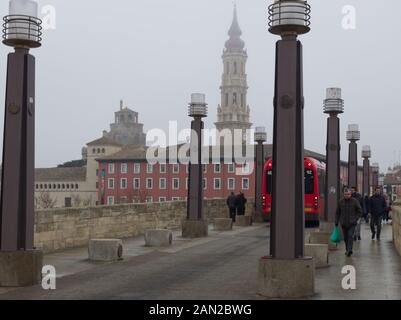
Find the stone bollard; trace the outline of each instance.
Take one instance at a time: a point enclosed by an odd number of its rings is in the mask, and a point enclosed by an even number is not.
[[[312,244],[327,244],[330,251],[333,251],[338,250],[338,246],[335,244],[330,242],[331,233],[327,232],[319,231],[315,231],[317,232],[311,232],[309,236],[309,243]]]
[[[315,262],[315,267],[317,268],[321,268],[328,267],[329,265],[329,249],[327,244],[306,244],[305,247],[305,256],[310,256],[314,258]]]
[[[236,217],[235,226],[240,227],[247,227],[252,226],[252,216],[239,216],[237,215]]]
[[[232,219],[228,218],[215,218],[214,221],[214,230],[217,231],[231,231],[233,226],[233,222]]]
[[[145,239],[145,245],[148,247],[162,247],[171,246],[173,241],[173,235],[171,230],[163,229],[153,229],[149,230],[146,230],[144,237]]]
[[[122,260],[123,250],[122,240],[116,239],[91,239],[89,242],[89,261],[109,262],[113,261]]]
[[[259,260],[258,285],[258,294],[268,298],[289,299],[305,298],[313,296],[315,293],[315,265],[313,257],[306,257],[298,259],[290,260],[275,259],[270,257],[265,257]]]
[[[207,237],[208,235],[208,231],[209,225],[208,220],[204,219],[200,220],[192,220],[184,219],[182,222],[182,237],[185,238],[191,238],[189,239]]]
[[[32,250],[29,251],[0,252],[0,287],[24,287],[37,285],[42,281],[43,252],[38,250]]]

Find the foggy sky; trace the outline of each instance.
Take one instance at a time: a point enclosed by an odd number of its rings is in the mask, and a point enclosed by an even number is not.
[[[36,91],[36,167],[48,167],[81,157],[81,148],[88,142],[98,138],[114,119],[114,112],[119,109],[119,99],[124,99],[126,105],[140,114],[140,122],[144,123],[146,131],[155,128],[168,129],[168,120],[177,120],[180,129],[189,128],[191,119],[186,115],[191,92],[205,92],[209,108],[209,116],[206,120],[206,127],[214,127],[220,96],[219,88],[223,69],[221,56],[232,19],[233,0],[84,0],[40,0],[39,5],[53,4],[57,11],[57,29],[44,31],[42,48],[31,51],[37,60]],[[327,87],[342,87],[346,113],[341,115],[342,160],[347,160],[348,146],[344,135],[348,124],[359,123],[361,132],[360,153],[362,145],[370,144],[372,148],[372,162],[379,162],[382,170],[399,161],[401,147],[400,138],[400,119],[401,71],[399,35],[401,24],[398,14],[401,10],[401,2],[397,0],[386,0],[389,10],[379,10],[369,0],[309,0],[312,10],[312,32],[299,38],[304,44],[305,147],[324,154],[326,139],[326,117],[322,107]],[[275,43],[279,38],[268,33],[267,25],[267,0],[237,0],[239,20],[249,57],[247,67],[249,89],[248,102],[251,108],[251,120],[255,126],[267,126],[268,142],[272,142],[273,95]],[[341,8],[345,5],[356,6],[357,30],[344,30],[341,24],[343,17]],[[0,101],[4,101],[7,53],[12,49],[1,45],[0,50]],[[8,1],[2,0],[0,4],[0,15],[7,15]],[[1,107],[0,120],[3,125],[4,111]]]

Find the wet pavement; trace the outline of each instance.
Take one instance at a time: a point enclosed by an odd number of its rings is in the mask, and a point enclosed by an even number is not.
[[[120,262],[101,264],[95,264],[88,262],[86,249],[77,249],[47,256],[45,260],[47,264],[54,264],[58,270],[57,289],[53,291],[45,291],[39,286],[29,288],[9,289],[0,289],[0,299],[87,299],[184,300],[188,299],[203,300],[261,300],[265,299],[256,294],[257,284],[258,259],[268,253],[268,226],[260,224],[249,228],[235,228],[233,232],[222,233],[212,232],[207,239],[186,240],[179,237],[179,232],[175,233],[175,243],[172,247],[160,250],[144,247],[142,237],[125,241],[125,260]],[[362,241],[355,244],[354,256],[350,258],[345,257],[343,246],[338,250],[330,253],[330,267],[316,270],[316,294],[312,299],[401,299],[401,258],[396,252],[392,243],[392,231],[389,225],[384,225],[381,243],[371,240],[369,227],[365,223],[362,227]],[[348,264],[356,268],[356,290],[345,291],[342,287],[342,268]]]

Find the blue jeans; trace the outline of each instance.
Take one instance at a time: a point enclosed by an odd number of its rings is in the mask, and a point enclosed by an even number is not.
[[[353,226],[342,226],[343,233],[344,237],[345,244],[347,253],[353,251],[353,244],[356,225],[351,225]]]

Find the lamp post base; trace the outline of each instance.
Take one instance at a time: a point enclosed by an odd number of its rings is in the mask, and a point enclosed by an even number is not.
[[[200,220],[183,220],[182,223],[182,237],[185,238],[198,238],[207,237],[208,235],[208,231],[209,225],[208,220],[204,219]]]
[[[306,257],[298,259],[288,260],[278,259],[270,257],[264,257],[259,260],[258,287],[258,293],[264,297],[273,299],[277,298],[290,299],[305,298],[313,296],[315,293],[315,263],[313,257]]]
[[[22,287],[33,286],[39,284],[42,278],[43,256],[43,252],[38,250],[32,250],[28,251],[16,251],[10,252],[0,251],[0,287]]]

